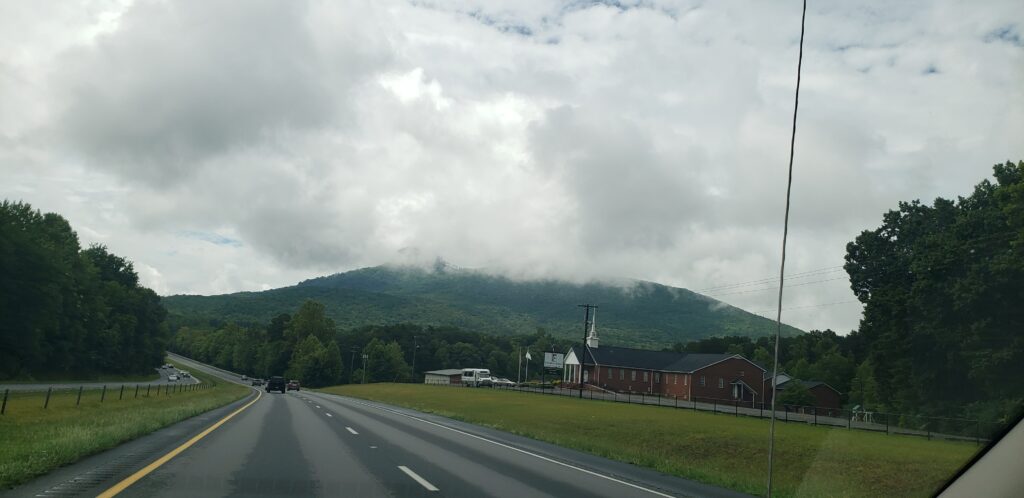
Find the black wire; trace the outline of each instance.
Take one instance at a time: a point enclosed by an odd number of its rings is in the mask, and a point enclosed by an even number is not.
[[[771,388],[774,389],[778,371],[779,346],[782,326],[781,317],[785,269],[786,247],[788,235],[788,222],[789,218],[796,130],[801,76],[803,47],[805,28],[806,9],[807,1],[803,0],[796,85],[792,125],[786,196],[779,283],[779,288],[777,310],[777,328],[775,337],[773,371],[771,383]],[[772,400],[769,441],[768,456],[767,497],[771,498],[775,424],[775,404],[777,396],[773,395]]]

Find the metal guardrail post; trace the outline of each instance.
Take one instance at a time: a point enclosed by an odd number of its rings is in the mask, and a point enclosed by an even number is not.
[[[5,389],[2,405],[0,405],[0,415],[6,414],[5,413],[10,389]]]
[[[119,402],[121,400],[123,400],[124,388],[125,387],[123,383],[120,390],[119,398]]]
[[[100,403],[101,402],[102,403],[104,401],[105,397],[106,386],[104,385],[102,388],[101,397]]]
[[[80,405],[80,402],[83,390],[83,386],[80,386],[77,396],[76,403],[76,407]]]
[[[48,387],[48,388],[44,404],[44,409],[47,409],[51,394],[52,390],[52,387]]]
[[[134,398],[138,398],[139,389],[139,385],[137,384],[136,383],[135,395],[134,393]]]

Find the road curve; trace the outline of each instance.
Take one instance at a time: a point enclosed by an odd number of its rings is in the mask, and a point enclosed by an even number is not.
[[[130,497],[353,496],[559,497],[566,496],[642,497],[675,496],[742,496],[732,492],[497,431],[379,403],[307,391],[263,394],[245,409],[177,455],[126,487],[118,496]],[[82,494],[96,495],[160,457],[154,454]],[[235,375],[193,364],[189,367],[220,375],[237,382]],[[28,485],[23,491],[39,491]]]

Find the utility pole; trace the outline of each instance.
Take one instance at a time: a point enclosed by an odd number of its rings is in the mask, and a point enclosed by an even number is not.
[[[517,348],[518,361],[517,374],[517,384],[522,382],[521,376],[522,372],[522,357],[521,346]]]
[[[363,364],[363,376],[362,383],[365,384],[366,382],[366,372],[368,356],[366,353],[362,354]]]
[[[416,355],[418,347],[417,342],[417,338],[414,334],[413,338],[414,340],[414,346],[412,360],[412,382],[415,383],[416,381],[416,367],[415,369],[416,361]]]
[[[583,340],[581,349],[579,378],[580,382],[579,391],[579,398],[582,399],[583,389],[583,376],[587,347],[586,343],[590,319],[590,309],[598,309],[598,306],[589,304],[582,304],[577,306],[585,309],[585,317],[583,331]]]
[[[350,378],[349,383],[351,384],[353,383],[354,367],[354,356],[356,352],[358,352],[359,348],[353,347],[351,348],[350,367]]]

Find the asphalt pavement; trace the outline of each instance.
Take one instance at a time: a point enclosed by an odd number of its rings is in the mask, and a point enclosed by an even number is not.
[[[151,470],[124,488],[118,496],[138,497],[349,496],[568,497],[741,496],[736,493],[487,428],[384,404],[313,392],[266,393],[255,389],[250,397],[206,416],[201,423],[190,420],[147,437],[50,475],[13,491],[17,495],[95,496],[148,465]],[[160,465],[149,465],[230,413],[235,416]],[[188,368],[214,373],[241,384],[237,375],[191,363]],[[131,465],[110,466],[110,461],[133,461]],[[82,475],[99,475],[94,479],[83,479]],[[89,485],[73,486],[77,479]]]

